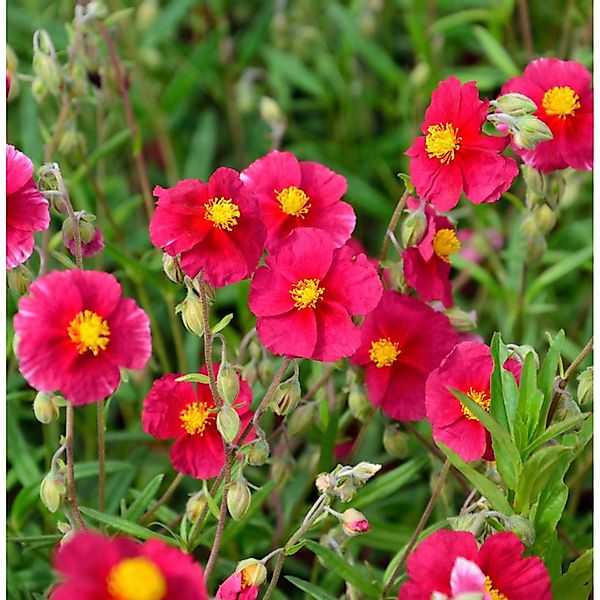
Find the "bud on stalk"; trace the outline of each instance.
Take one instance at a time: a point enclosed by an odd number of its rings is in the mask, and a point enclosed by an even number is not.
[[[270,449],[268,444],[265,440],[258,438],[246,447],[246,455],[248,464],[255,466],[261,466],[268,460],[270,453]]]
[[[66,467],[62,461],[58,461],[58,468],[50,471],[43,479],[40,486],[40,497],[43,503],[49,511],[53,513],[57,511],[65,497],[66,493]]]
[[[229,513],[234,520],[239,521],[246,513],[250,505],[251,499],[251,492],[244,478],[235,481],[230,485],[227,496],[227,505]]]
[[[29,286],[33,280],[33,276],[30,270],[25,263],[23,263],[7,271],[7,280],[9,287],[15,294],[24,295],[28,290]]]
[[[44,392],[38,392],[33,403],[33,409],[35,417],[40,423],[47,424],[58,419],[59,415],[59,407],[57,401],[58,397],[54,393]]]
[[[204,332],[202,309],[200,301],[192,289],[188,288],[188,292],[186,297],[175,309],[175,313],[180,313],[183,323],[187,330],[196,335],[202,336]]]
[[[217,416],[217,428],[223,438],[227,444],[231,444],[238,435],[240,428],[240,419],[236,410],[229,405],[226,404],[221,407]]]
[[[243,580],[246,587],[260,586],[266,581],[267,571],[263,563],[254,558],[249,558],[239,562],[236,568],[236,573],[241,571]]]
[[[293,377],[288,380],[279,384],[275,392],[271,401],[271,408],[276,414],[282,416],[287,414],[294,410],[298,404],[301,398],[301,387],[296,377]]]
[[[220,396],[226,404],[230,404],[234,403],[239,393],[240,385],[237,373],[233,366],[227,362],[223,362],[220,367],[217,377],[217,389]]]
[[[207,505],[207,502],[203,490],[193,495],[189,498],[186,504],[186,517],[189,522],[193,523],[197,520],[204,509]]]
[[[419,209],[411,212],[404,220],[401,226],[401,240],[404,248],[415,246],[422,240],[427,230],[427,219],[423,208],[421,206]]]

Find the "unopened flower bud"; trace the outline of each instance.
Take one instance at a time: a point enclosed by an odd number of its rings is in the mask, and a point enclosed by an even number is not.
[[[88,78],[86,69],[83,64],[76,62],[73,67],[69,83],[69,89],[72,95],[76,98],[82,98],[87,94],[88,86]]]
[[[519,537],[526,546],[532,546],[535,541],[536,536],[535,531],[530,521],[525,517],[518,515],[513,515],[506,518],[507,529]]]
[[[370,529],[370,524],[364,515],[356,509],[351,508],[344,511],[341,521],[344,532],[349,536],[353,536],[362,533],[367,533]]]
[[[544,203],[534,209],[533,214],[533,218],[541,234],[548,234],[554,227],[556,223],[556,213],[546,204]]]
[[[242,574],[243,581],[246,587],[259,586],[265,582],[267,575],[267,570],[263,563],[253,557],[239,562],[236,568],[236,572],[241,572]]]
[[[363,421],[371,412],[373,408],[366,395],[362,386],[358,384],[353,384],[350,388],[348,396],[348,406],[352,415],[358,420]]]
[[[294,466],[292,458],[279,456],[273,458],[271,462],[270,474],[270,478],[280,489],[286,484],[290,477]]]
[[[330,474],[324,472],[319,474],[316,479],[315,484],[318,490],[321,494],[326,493],[333,493],[334,484],[331,478]]]
[[[271,360],[268,358],[264,358],[258,365],[258,375],[259,379],[263,385],[267,385],[273,378],[274,372],[273,366]]]
[[[301,398],[301,388],[297,378],[291,378],[289,380],[279,384],[271,401],[271,408],[276,414],[282,416],[288,414],[296,408]]]
[[[539,261],[544,255],[546,251],[547,247],[547,243],[543,235],[536,235],[526,239],[526,251],[525,253],[527,262],[533,263]]]
[[[258,438],[247,446],[246,451],[247,463],[253,466],[261,466],[268,460],[270,453],[270,449],[269,445],[265,440]]]
[[[477,315],[475,311],[471,311],[467,312],[456,306],[454,306],[445,310],[444,313],[449,320],[451,325],[458,332],[463,333],[475,330],[477,326]]]
[[[30,270],[25,263],[23,263],[7,271],[7,280],[9,287],[15,294],[24,295],[28,290],[29,286],[33,280],[33,276]]]
[[[230,404],[234,403],[239,393],[240,385],[237,373],[233,366],[227,362],[222,364],[221,365],[217,377],[217,389],[220,396],[226,404]]]
[[[478,513],[471,512],[466,514],[455,517],[448,518],[448,523],[453,530],[458,531],[469,531],[476,536],[478,535],[482,528],[485,520],[479,517]]]
[[[552,132],[544,122],[532,115],[527,115],[515,118],[515,125],[512,131],[514,144],[519,147],[531,150],[539,143],[553,138]]]
[[[311,402],[301,405],[287,417],[287,430],[289,435],[293,437],[298,437],[302,435],[310,428],[314,421],[316,414],[316,405]]]
[[[206,497],[203,491],[201,491],[191,495],[186,504],[186,510],[185,514],[188,521],[194,523],[198,519],[200,515],[207,505]]]
[[[192,290],[188,288],[188,292],[185,300],[176,306],[175,313],[181,313],[183,323],[187,330],[196,335],[202,336],[204,332],[203,320],[201,303],[197,295]]]
[[[512,116],[520,116],[534,113],[537,109],[537,105],[531,99],[524,95],[519,93],[509,93],[501,96],[490,103],[500,112]]]
[[[521,167],[522,176],[529,191],[530,190],[538,197],[543,198],[546,192],[546,183],[545,176],[538,170],[528,165],[523,164]]]
[[[527,238],[538,236],[540,233],[537,222],[532,213],[526,215],[522,221],[520,226],[520,230],[523,236]]]
[[[387,426],[384,432],[383,439],[383,446],[388,455],[394,458],[403,458],[407,456],[409,439],[407,434],[404,432],[399,430],[392,426]]]
[[[224,440],[230,445],[237,436],[240,429],[240,418],[236,410],[232,406],[225,404],[220,409],[217,416],[217,428]]]
[[[44,392],[38,392],[33,403],[33,410],[36,418],[40,423],[47,424],[58,419],[59,415],[59,407],[57,401],[57,397],[54,393]]]
[[[63,77],[62,70],[58,63],[49,55],[37,49],[34,53],[32,66],[36,79],[40,80],[47,91],[53,94],[58,93]]]
[[[85,216],[79,220],[79,227],[80,237],[82,244],[87,244],[91,242],[94,238],[96,231],[94,225],[87,220]]]
[[[48,92],[47,88],[43,80],[38,77],[35,77],[31,85],[31,90],[33,98],[39,103],[43,102]]]
[[[545,198],[545,200],[551,208],[556,209],[565,192],[566,182],[564,176],[558,172],[553,172],[546,177],[548,177],[547,192]]]
[[[260,100],[260,115],[262,120],[269,124],[277,123],[282,120],[282,113],[280,108],[277,102],[273,99],[267,96],[262,96]]]
[[[356,482],[362,486],[379,471],[382,467],[382,465],[363,461],[354,467],[353,472],[353,477]]]
[[[593,398],[593,367],[588,367],[578,376],[577,401],[580,405],[592,402]]]
[[[63,534],[63,536],[59,542],[59,545],[63,546],[62,545],[68,542],[74,537],[77,532],[76,530],[72,528],[70,524],[63,522],[58,521],[56,525],[59,532]]]
[[[66,467],[61,463],[57,469],[49,472],[42,481],[40,487],[40,497],[43,503],[50,512],[54,513],[60,506],[65,497],[66,493],[65,473]]]
[[[401,240],[404,247],[406,248],[417,245],[423,238],[427,230],[427,218],[422,206],[418,210],[412,211],[410,213],[404,220],[401,226]]]
[[[227,496],[227,504],[228,510],[232,518],[237,521],[243,518],[249,508],[251,501],[251,491],[244,479],[238,479],[230,485]]]
[[[184,275],[180,267],[178,257],[171,256],[167,253],[163,253],[162,260],[163,270],[169,279],[174,282],[180,284],[183,282]]]

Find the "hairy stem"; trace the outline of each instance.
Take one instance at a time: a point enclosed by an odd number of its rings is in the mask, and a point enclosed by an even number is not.
[[[104,404],[104,400],[97,403],[97,425],[98,447],[98,480],[99,484],[98,491],[98,505],[100,513],[105,511],[105,484],[106,480],[105,475],[105,462],[106,458],[105,437]]]
[[[177,474],[171,483],[160,498],[158,499],[156,503],[149,508],[144,514],[140,520],[142,524],[147,523],[157,510],[167,502],[171,497],[185,476],[181,473],[177,473]]]
[[[210,328],[209,311],[208,299],[204,287],[203,281],[200,285],[200,300],[202,313],[205,362],[209,380],[209,386],[216,405],[219,407],[223,406],[223,401],[218,392],[212,356],[213,340],[213,335]]]
[[[67,403],[66,410],[66,429],[65,442],[67,469],[67,499],[71,507],[75,521],[79,529],[86,529],[78,505],[76,495],[74,471],[74,454],[73,450],[74,434],[74,408],[71,403]]]
[[[397,226],[403,211],[406,206],[409,193],[406,189],[398,202],[395,208],[389,223],[387,227],[381,250],[379,259],[381,264],[386,258],[390,243],[390,235],[393,234]],[[380,273],[382,272],[383,268],[380,263]]]

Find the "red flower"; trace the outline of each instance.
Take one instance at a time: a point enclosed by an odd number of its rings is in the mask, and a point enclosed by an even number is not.
[[[459,343],[437,369],[432,372],[427,381],[426,390],[426,405],[427,417],[432,425],[434,439],[442,442],[457,453],[466,461],[472,461],[480,459],[494,460],[494,455],[489,434],[479,421],[452,393],[448,388],[454,388],[466,394],[484,409],[489,411],[491,402],[490,385],[493,368],[493,361],[489,347],[482,342],[473,341]],[[521,364],[512,358],[504,363],[504,368],[513,373],[517,382],[520,376]]]
[[[113,275],[97,271],[70,270],[62,272],[53,272],[36,280],[29,289],[30,294],[19,299],[19,310],[14,319],[14,325],[18,340],[16,352],[20,365],[20,371],[31,386],[41,391],[60,390],[73,405],[81,405],[104,399],[116,390],[121,380],[120,368],[143,369],[151,353],[151,338],[148,318],[133,300],[121,297],[121,286]]]
[[[202,270],[205,281],[217,288],[248,278],[255,269],[263,249],[266,232],[262,223],[254,195],[243,185],[236,170],[221,167],[212,174],[207,183],[192,179],[180,180],[175,187],[166,189],[156,185],[154,193],[159,199],[150,224],[150,237],[153,244],[172,256],[181,255],[181,268],[189,277],[194,277]]]
[[[244,576],[243,570],[232,574],[224,581],[218,589],[214,600],[257,600],[260,585],[251,585]]]
[[[464,531],[452,531],[440,530],[422,541],[408,558],[407,567],[408,581],[401,586],[398,597],[399,600],[428,600],[435,593],[452,596],[451,577],[459,556],[475,564],[485,574],[484,587],[491,600],[552,600],[550,579],[547,570],[539,557],[522,557],[524,546],[515,534],[508,532],[495,533],[488,537],[479,549],[474,534]]]
[[[93,238],[89,242],[81,244],[82,256],[85,257],[91,257],[96,255],[102,251],[105,246],[102,231],[95,226]],[[63,242],[74,257],[76,253],[76,248],[75,241],[71,238],[67,237],[63,232],[62,236]]]
[[[301,162],[291,153],[274,150],[265,156],[257,160],[241,173],[241,179],[257,196],[261,214],[267,229],[266,249],[270,252],[292,231],[298,228],[310,227],[324,230],[331,235],[335,247],[340,247],[348,240],[355,226],[356,219],[354,211],[350,205],[340,200],[347,190],[346,179],[318,163],[306,161]]]
[[[427,221],[427,229],[423,238],[415,247],[410,247],[405,250],[403,256],[403,269],[406,283],[415,289],[420,298],[424,301],[440,300],[447,307],[453,306],[453,301],[450,280],[450,269],[449,256],[460,249],[460,242],[457,236],[455,227],[448,218],[437,214],[428,203],[424,203],[424,209]]]
[[[125,537],[110,538],[93,532],[79,532],[69,541],[60,546],[54,556],[54,567],[63,579],[50,593],[50,600],[151,600],[208,600],[202,569],[190,556],[157,540],[151,540],[142,544]]]
[[[430,372],[436,368],[456,343],[457,337],[446,316],[435,311],[419,300],[393,291],[385,291],[378,306],[365,319],[361,327],[361,344],[350,362],[364,366],[367,389],[369,400],[394,419],[409,421],[425,418],[425,383]]]
[[[301,228],[291,233],[266,260],[267,266],[259,268],[254,276],[249,293],[249,307],[258,318],[257,327],[259,338],[273,353],[331,362],[352,354],[360,344],[360,333],[350,316],[368,313],[378,302],[382,292],[382,286],[375,269],[364,254],[357,255],[347,246],[336,248],[330,236],[322,230],[311,228]]]
[[[449,77],[434,91],[421,128],[424,135],[416,138],[413,144],[406,154],[411,157],[409,168],[411,179],[419,196],[431,202],[439,211],[448,211],[456,205],[462,192],[475,204],[495,201],[507,190],[519,172],[515,160],[500,155],[510,138],[484,135],[482,129],[488,110],[488,100],[480,101],[475,81],[462,85],[458,79]]]
[[[144,431],[159,439],[177,438],[170,451],[170,458],[174,468],[181,473],[193,476],[198,479],[208,479],[216,476],[220,473],[225,461],[223,441],[216,424],[216,412],[211,412],[215,404],[208,385],[174,381],[180,374],[167,374],[154,382],[150,391],[144,401],[142,419]],[[240,380],[240,391],[235,403],[242,403],[241,407],[236,408],[241,420],[240,433],[245,427],[253,415],[250,409],[252,398],[251,390],[246,382]],[[200,371],[206,374],[207,370],[205,365]],[[219,370],[216,362],[214,370]]]
[[[15,149],[13,145],[6,145],[6,268],[11,269],[27,260],[33,254],[34,242],[33,232],[47,229],[50,222],[49,203],[36,186],[33,177],[34,168],[31,160],[24,154]]]
[[[513,78],[507,81],[502,88],[502,94],[518,92],[524,94],[537,104],[538,109],[534,114],[548,125],[552,132],[553,139],[539,143],[532,151],[514,147],[515,152],[528,164],[535,168],[545,172],[571,167],[575,169],[591,170],[593,165],[593,92],[591,86],[591,74],[583,65],[572,61],[565,61],[555,58],[542,58],[533,61],[527,66],[522,76]]]

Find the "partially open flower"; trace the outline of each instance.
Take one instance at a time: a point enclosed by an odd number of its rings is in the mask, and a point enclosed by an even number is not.
[[[342,514],[342,519],[341,519],[343,530],[347,535],[352,536],[362,533],[367,533],[370,529],[370,524],[363,514],[355,509],[351,508],[346,510]]]

